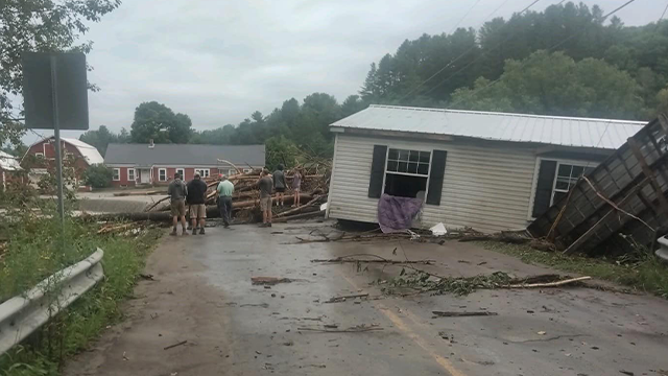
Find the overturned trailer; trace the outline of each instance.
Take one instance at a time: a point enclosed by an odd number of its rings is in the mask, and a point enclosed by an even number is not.
[[[528,230],[534,237],[543,237],[553,241],[557,247],[567,253],[612,254],[627,252],[638,246],[652,247],[657,237],[663,235],[668,228],[668,202],[666,195],[668,188],[668,142],[667,137],[668,117],[663,115],[649,123],[631,137],[610,156],[594,169],[578,179],[570,191],[528,226]]]

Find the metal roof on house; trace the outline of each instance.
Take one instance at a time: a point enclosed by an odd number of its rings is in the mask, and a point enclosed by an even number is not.
[[[60,139],[76,147],[89,165],[100,164],[104,163],[104,159],[99,152],[96,147],[74,138],[62,138]]]
[[[18,171],[22,169],[19,163],[18,158],[6,152],[0,151],[0,170],[11,171]]]
[[[635,121],[564,117],[454,110],[380,105],[371,105],[366,109],[331,124],[332,127],[354,128],[368,130],[411,132],[466,137],[489,140],[548,144],[565,146],[610,149],[617,149],[642,128],[647,123]]]
[[[197,166],[218,165],[218,159],[226,160],[240,167],[250,165],[254,167],[265,166],[265,145],[214,145],[192,144],[155,144],[152,148],[147,144],[109,144],[105,156],[105,164],[110,165],[129,164],[143,166],[161,165],[176,166]]]

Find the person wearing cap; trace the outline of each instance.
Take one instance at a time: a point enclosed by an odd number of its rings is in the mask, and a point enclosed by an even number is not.
[[[220,211],[220,215],[223,222],[224,228],[228,228],[231,221],[232,207],[232,198],[234,190],[234,186],[232,182],[228,180],[227,175],[220,175],[220,182],[217,187],[218,199],[218,207]]]
[[[192,223],[192,234],[196,236],[198,221],[200,230],[198,234],[205,235],[206,207],[206,198],[208,187],[206,183],[201,180],[201,175],[196,173],[193,180],[187,184],[187,202],[190,208],[189,213]]]

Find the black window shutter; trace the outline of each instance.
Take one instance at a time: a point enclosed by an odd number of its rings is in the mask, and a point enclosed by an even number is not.
[[[383,145],[374,145],[373,155],[368,194],[368,198],[380,198],[383,190],[383,183],[384,179],[387,150],[387,146]]]
[[[532,216],[535,218],[541,215],[549,208],[552,195],[553,184],[556,171],[557,163],[556,161],[546,160],[542,160],[539,169],[538,177],[532,212]]]
[[[434,150],[432,156],[428,188],[428,192],[426,200],[426,204],[433,205],[440,205],[445,171],[447,152],[442,150]]]

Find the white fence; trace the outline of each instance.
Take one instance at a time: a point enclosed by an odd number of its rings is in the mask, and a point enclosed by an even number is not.
[[[23,295],[12,298],[0,305],[0,355],[19,343],[60,311],[66,307],[91,288],[104,277],[101,261],[104,253],[99,247],[91,256],[77,263],[54,274]]]

